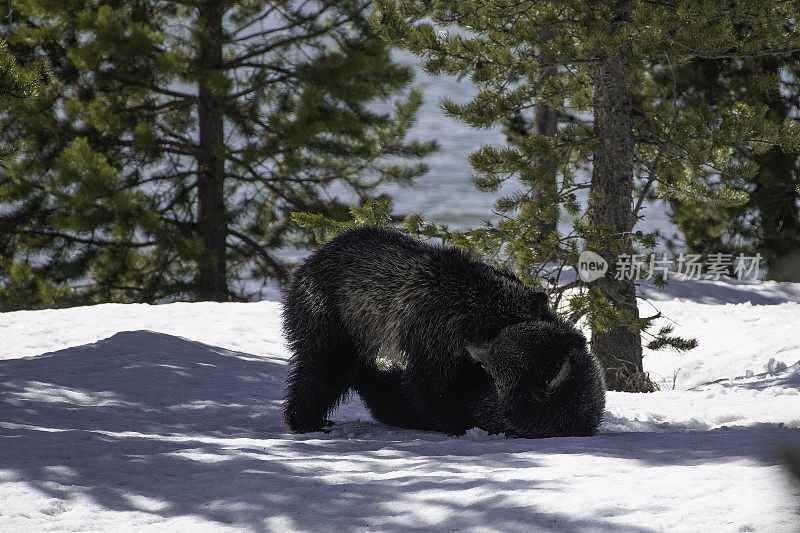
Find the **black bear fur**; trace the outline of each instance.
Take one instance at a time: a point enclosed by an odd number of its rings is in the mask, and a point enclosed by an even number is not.
[[[426,244],[386,228],[370,227],[348,230],[317,249],[298,267],[284,297],[284,329],[293,353],[285,400],[285,422],[295,432],[323,430],[333,409],[354,389],[377,420],[395,426],[460,434],[473,427],[511,436],[530,437],[594,435],[603,413],[605,397],[602,373],[596,358],[587,351],[584,335],[550,310],[545,294],[525,287],[515,276],[476,260],[457,248]],[[375,362],[380,353],[398,355],[406,365],[380,370]]]

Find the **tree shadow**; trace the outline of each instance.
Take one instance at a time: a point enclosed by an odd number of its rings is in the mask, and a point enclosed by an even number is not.
[[[721,386],[727,388],[737,388],[750,390],[763,391],[772,388],[781,389],[785,391],[794,390],[800,392],[800,361],[779,371],[765,372],[748,376],[743,376],[732,378],[724,378],[701,384],[687,390],[694,391],[702,391],[714,386]]]
[[[0,361],[0,436],[4,448],[0,468],[52,498],[68,500],[82,494],[109,510],[143,512],[165,518],[189,515],[253,530],[458,530],[484,526],[493,530],[614,531],[649,531],[644,528],[616,525],[611,515],[589,520],[547,511],[537,504],[537,494],[558,493],[565,481],[535,477],[543,454],[576,454],[594,456],[632,459],[647,465],[694,464],[748,457],[773,464],[763,439],[800,442],[799,431],[776,428],[745,428],[698,433],[607,433],[594,438],[514,439],[470,439],[392,428],[368,421],[363,408],[348,407],[363,420],[341,420],[331,434],[289,435],[281,421],[281,401],[286,373],[286,364],[158,333],[137,331],[120,333],[97,343],[30,358]],[[504,476],[475,479],[475,469],[503,469]],[[531,495],[524,505],[512,494]]]
[[[673,281],[664,287],[657,287],[648,281],[643,281],[640,286],[639,295],[656,301],[677,298],[703,304],[713,304],[718,305],[730,303],[734,304],[749,303],[753,305],[775,305],[797,301],[800,297],[800,284],[757,280],[741,280],[726,278],[720,280],[700,279],[681,279],[672,277]]]

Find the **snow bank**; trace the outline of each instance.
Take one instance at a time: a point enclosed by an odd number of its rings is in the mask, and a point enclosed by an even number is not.
[[[281,422],[281,402],[288,354],[280,334],[279,303],[234,304],[104,305],[74,309],[0,314],[0,528],[4,531],[88,530],[141,531],[379,531],[394,530],[497,531],[794,531],[800,528],[800,493],[785,478],[774,453],[782,446],[800,446],[800,310],[795,285],[727,286],[718,282],[691,290],[676,285],[653,302],[681,335],[697,337],[701,346],[687,354],[647,353],[645,367],[672,389],[646,395],[610,393],[600,436],[590,438],[506,439],[474,430],[461,438],[392,428],[373,422],[356,396],[332,416],[337,423],[331,434],[290,435]],[[654,311],[642,303],[643,315]]]

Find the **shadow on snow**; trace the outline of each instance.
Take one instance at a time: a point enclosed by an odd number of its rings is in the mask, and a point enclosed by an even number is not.
[[[277,527],[279,522],[300,529],[334,528],[340,530],[389,529],[464,529],[486,524],[497,530],[531,529],[575,532],[598,526],[607,531],[638,531],[633,527],[581,520],[536,508],[536,491],[558,491],[559,480],[536,480],[530,470],[541,463],[536,454],[575,454],[632,459],[648,465],[696,464],[745,457],[772,463],[765,442],[799,438],[799,430],[742,428],[698,433],[611,433],[592,438],[565,438],[533,440],[451,438],[440,434],[398,430],[372,422],[344,421],[329,435],[291,436],[281,424],[281,401],[287,366],[283,363],[148,331],[123,332],[97,343],[30,358],[0,361],[0,435],[4,447],[0,468],[54,498],[69,499],[82,493],[105,508],[120,511],[136,510],[166,517],[189,515],[263,531]],[[477,468],[504,468],[504,480],[467,480],[461,475]],[[535,495],[526,507],[507,497],[512,490]],[[438,509],[429,522],[413,514],[423,504]],[[459,495],[477,486],[483,496],[472,504]]]

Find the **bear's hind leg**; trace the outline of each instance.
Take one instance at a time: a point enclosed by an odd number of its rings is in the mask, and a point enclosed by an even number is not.
[[[429,429],[428,425],[423,422],[408,396],[403,388],[403,368],[393,367],[383,370],[378,368],[373,361],[367,361],[361,365],[354,379],[354,388],[375,419],[381,423],[411,429]]]

